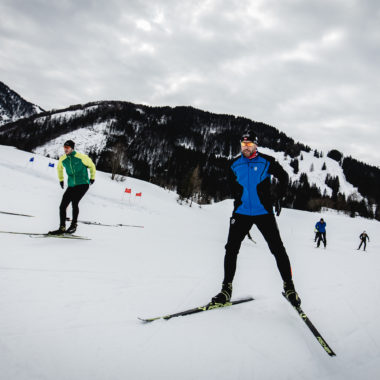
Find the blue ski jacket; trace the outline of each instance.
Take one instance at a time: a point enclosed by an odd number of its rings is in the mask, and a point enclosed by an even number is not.
[[[234,213],[252,216],[268,214],[273,214],[273,203],[277,200],[281,200],[286,192],[289,180],[289,176],[279,163],[273,157],[259,153],[252,159],[244,157],[242,153],[232,164],[230,174],[231,191],[234,197]],[[271,175],[277,178],[278,182],[277,190],[275,193],[271,185]]]
[[[326,222],[322,223],[320,221],[316,223],[315,228],[316,228],[318,232],[325,233],[326,231]]]

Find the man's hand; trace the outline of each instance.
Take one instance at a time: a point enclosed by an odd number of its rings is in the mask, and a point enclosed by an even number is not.
[[[90,185],[93,185],[95,181],[95,179],[90,179]]]
[[[64,188],[64,181],[60,181],[60,185],[63,190]]]

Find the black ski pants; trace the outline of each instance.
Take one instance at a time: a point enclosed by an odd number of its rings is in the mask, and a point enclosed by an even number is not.
[[[62,200],[60,206],[60,225],[64,227],[66,220],[66,210],[69,204],[72,203],[72,213],[73,211],[72,219],[72,223],[77,223],[79,212],[79,203],[82,198],[89,188],[89,184],[82,184],[84,185],[79,185],[72,187],[68,187],[63,195]]]
[[[362,239],[358,249],[359,251],[361,247],[364,242],[364,248],[363,249],[365,252],[366,248],[366,239]]]
[[[318,240],[317,243],[317,247],[321,246],[320,245],[320,243],[322,240],[325,248],[327,243],[326,236],[326,232],[319,232]]]
[[[254,223],[262,234],[268,245],[271,252],[274,256],[283,281],[288,282],[292,279],[291,267],[289,259],[281,239],[278,227],[275,218],[274,214],[269,214],[254,216],[248,216],[240,214],[234,214],[230,219],[230,226],[227,244],[225,245],[226,252],[224,262],[224,270],[225,274],[223,283],[228,283],[232,282],[235,274],[237,259],[241,244],[243,240],[251,228]]]

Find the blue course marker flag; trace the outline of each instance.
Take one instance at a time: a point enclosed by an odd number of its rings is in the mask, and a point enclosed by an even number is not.
[[[54,169],[55,164],[53,163],[49,163],[49,167],[53,167]]]
[[[29,162],[34,162],[34,157],[33,157],[29,159]]]

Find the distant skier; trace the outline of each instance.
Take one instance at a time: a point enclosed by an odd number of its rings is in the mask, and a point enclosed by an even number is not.
[[[319,222],[316,223],[315,228],[317,231],[318,239],[317,244],[317,248],[319,248],[321,240],[323,242],[325,249],[327,244],[326,235],[326,223],[322,217]]]
[[[361,233],[359,237],[361,241],[361,242],[357,250],[360,250],[361,247],[364,242],[363,252],[364,251],[366,251],[366,243],[368,238],[368,242],[370,241],[369,237],[366,232],[367,231],[363,231],[362,235]]]
[[[241,137],[241,156],[234,160],[230,168],[231,189],[235,198],[233,214],[230,220],[229,232],[224,261],[224,277],[221,292],[211,299],[211,304],[224,304],[230,300],[232,295],[232,284],[236,269],[237,257],[243,240],[251,228],[255,224],[267,242],[270,250],[276,260],[279,271],[284,282],[284,292],[288,300],[295,306],[299,306],[301,301],[295,289],[292,279],[291,265],[287,254],[282,242],[273,211],[273,203],[278,217],[281,211],[281,202],[285,194],[289,180],[288,174],[273,157],[259,153],[257,149],[257,139],[253,134],[247,133]],[[278,193],[273,201],[270,194],[271,186],[271,175],[275,176],[279,181]]]
[[[89,184],[94,184],[96,169],[92,160],[86,155],[79,153],[74,150],[75,143],[71,140],[65,142],[63,147],[65,154],[60,157],[57,167],[58,178],[60,182],[60,186],[64,189],[64,176],[63,171],[64,167],[68,176],[68,187],[63,195],[60,207],[60,226],[58,230],[51,231],[48,233],[56,235],[66,233],[73,234],[76,230],[79,211],[78,205],[80,201],[89,188]],[[72,219],[71,224],[66,231],[66,209],[71,202],[72,204]],[[88,174],[88,168],[90,171],[90,180]]]

